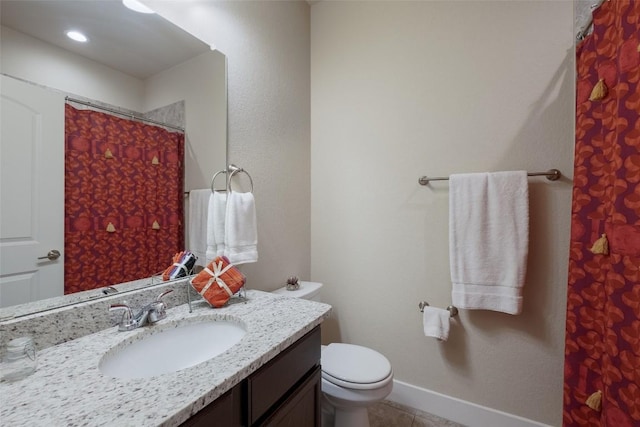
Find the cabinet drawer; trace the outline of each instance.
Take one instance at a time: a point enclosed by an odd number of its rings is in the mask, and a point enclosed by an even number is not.
[[[214,425],[223,425],[227,427],[240,427],[244,425],[242,421],[242,397],[241,386],[239,385],[224,394],[190,418],[179,427],[208,427]]]
[[[312,369],[320,364],[321,352],[321,340],[320,327],[315,328],[255,373],[249,377],[247,382],[249,402],[248,407],[249,425],[253,425],[257,421],[274,405],[285,396],[292,387]]]
[[[264,427],[313,427],[321,425],[321,368],[317,365],[311,372],[303,382],[293,390],[289,396],[264,422]]]

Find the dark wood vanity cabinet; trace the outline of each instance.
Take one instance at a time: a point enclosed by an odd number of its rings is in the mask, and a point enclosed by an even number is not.
[[[274,410],[270,412],[268,416],[263,422],[259,421],[253,425],[276,427],[296,427],[315,426],[319,427],[321,424],[320,414],[321,388],[321,370],[319,366],[312,371],[300,385],[294,388],[294,392],[290,394],[282,404],[276,406]]]
[[[321,376],[320,361],[321,352],[320,327],[318,326],[254,373],[185,422],[181,426],[219,426],[224,427],[257,426],[292,427],[320,427]]]
[[[227,427],[238,427],[247,425],[243,421],[243,417],[242,410],[243,406],[241,385],[238,385],[224,394],[183,423],[180,427],[210,427],[214,426]]]

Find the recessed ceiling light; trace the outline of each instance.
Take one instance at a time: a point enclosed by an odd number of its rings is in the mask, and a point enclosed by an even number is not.
[[[155,12],[137,0],[122,0],[123,4],[128,8],[135,11],[140,13],[151,14],[155,13]]]
[[[69,30],[71,31],[67,31],[66,35],[71,39],[78,42],[86,42],[89,40],[88,39],[85,35],[80,32],[73,30]]]

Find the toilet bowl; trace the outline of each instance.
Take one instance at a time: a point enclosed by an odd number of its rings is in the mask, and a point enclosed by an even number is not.
[[[322,371],[322,392],[327,403],[333,407],[333,425],[337,427],[369,427],[367,407],[382,400],[389,395],[393,387],[393,373],[388,359],[379,353],[369,348],[351,344],[333,343],[323,347],[321,359]]]
[[[321,387],[323,395],[323,427],[369,427],[369,422],[367,408],[371,405],[386,398],[393,389],[393,373],[390,363],[386,357],[372,349],[358,345],[341,343],[332,343],[326,346],[322,345],[321,365],[322,373]],[[273,292],[285,296],[321,301],[319,292],[322,285],[321,283],[301,281],[299,290],[289,291],[284,287]]]

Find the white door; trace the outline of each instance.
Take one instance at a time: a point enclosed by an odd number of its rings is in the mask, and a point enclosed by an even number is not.
[[[1,105],[0,152],[0,308],[13,305],[61,295],[64,291],[64,161],[64,95],[5,76],[0,76]],[[46,258],[50,251],[59,251],[60,255],[56,260]]]

